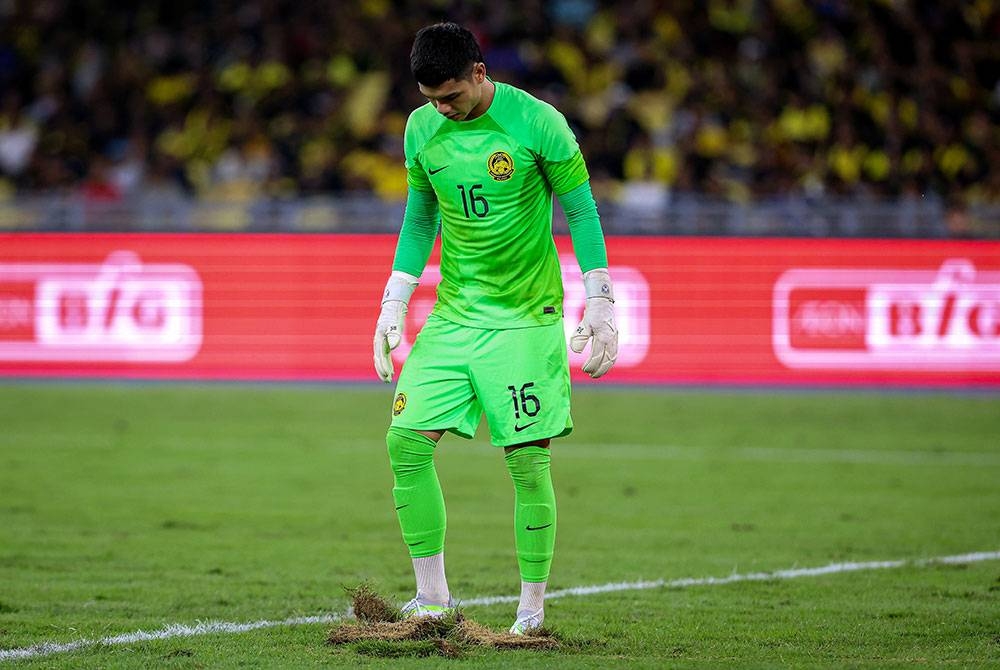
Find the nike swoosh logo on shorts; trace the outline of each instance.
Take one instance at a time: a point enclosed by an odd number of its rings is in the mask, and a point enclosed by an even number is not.
[[[535,421],[530,423],[523,426],[519,426],[515,424],[514,428],[515,432],[520,432],[538,423],[538,421]]]

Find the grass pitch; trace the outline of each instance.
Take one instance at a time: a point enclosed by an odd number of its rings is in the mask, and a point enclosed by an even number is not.
[[[808,577],[616,591],[551,600],[545,612],[560,646],[549,650],[502,650],[472,646],[453,659],[425,641],[324,644],[333,623],[319,617],[344,614],[350,602],[344,588],[368,581],[396,603],[412,597],[412,574],[394,515],[383,438],[393,391],[389,387],[315,387],[0,383],[0,659],[5,651],[213,621],[244,623],[305,617],[305,623],[109,645],[94,644],[0,664],[18,668],[491,667],[536,664],[546,667],[899,667],[915,664],[1000,668],[1000,561],[920,565]],[[554,446],[553,468],[561,520],[550,590],[616,582],[713,577],[840,563],[908,559],[1000,550],[1000,398],[990,395],[667,391],[580,387],[574,398],[575,433]],[[450,513],[447,552],[450,585],[457,599],[474,602],[518,592],[512,524],[513,492],[499,451],[488,446],[482,432],[476,441],[445,437],[437,461]],[[513,621],[513,603],[465,605],[464,613],[489,630],[502,631]]]

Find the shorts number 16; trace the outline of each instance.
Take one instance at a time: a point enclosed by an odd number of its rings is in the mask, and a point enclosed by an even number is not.
[[[540,410],[540,402],[537,396],[525,392],[535,385],[533,381],[523,384],[519,389],[512,385],[507,387],[511,394],[513,404],[515,419],[520,419],[522,413],[529,417],[533,417],[537,415]]]

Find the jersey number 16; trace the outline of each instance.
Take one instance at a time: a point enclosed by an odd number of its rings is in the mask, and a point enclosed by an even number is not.
[[[462,185],[457,186],[461,193],[464,212],[467,219],[471,218],[470,212],[479,218],[483,218],[489,213],[489,205],[484,196],[476,193],[478,189],[482,188],[483,184],[475,184],[469,187]]]

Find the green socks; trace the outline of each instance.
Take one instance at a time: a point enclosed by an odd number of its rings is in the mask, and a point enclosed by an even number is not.
[[[412,430],[390,427],[386,440],[390,462],[394,477],[393,496],[403,538],[413,559],[437,555],[443,551],[446,531],[446,516],[444,499],[433,461],[435,446],[434,441]],[[545,582],[548,578],[554,550],[556,526],[556,505],[550,470],[551,457],[548,449],[540,447],[521,447],[504,456],[515,488],[515,540],[521,579],[525,582]]]
[[[556,526],[556,504],[550,470],[551,456],[548,448],[532,447],[519,447],[504,456],[515,487],[515,539],[518,560],[522,582],[544,582],[548,580],[554,550]]]
[[[392,427],[388,431],[386,439],[390,462],[394,477],[393,497],[404,541],[407,545],[412,558],[428,557],[443,552],[446,528],[446,516],[444,499],[433,461],[435,442],[427,437],[411,430]]]

